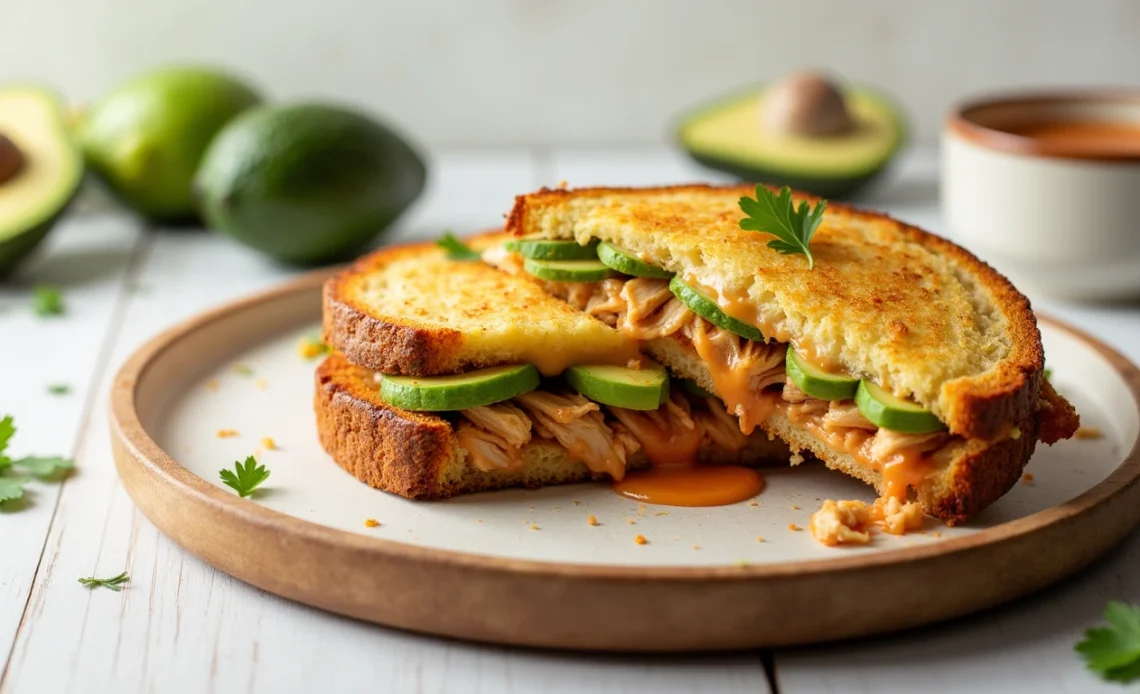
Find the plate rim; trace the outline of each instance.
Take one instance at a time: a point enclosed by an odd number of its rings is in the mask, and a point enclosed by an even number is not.
[[[182,337],[238,312],[294,294],[317,291],[337,268],[312,271],[273,287],[202,312],[167,328],[143,344],[123,363],[112,382],[110,412],[114,433],[148,471],[182,487],[183,491],[245,523],[277,527],[284,523],[289,531],[317,541],[368,552],[393,553],[407,559],[448,565],[505,570],[512,572],[609,579],[698,580],[725,577],[759,579],[834,572],[896,564],[959,552],[1015,539],[1046,526],[1076,517],[1128,490],[1140,481],[1140,435],[1118,466],[1108,476],[1079,495],[1059,505],[972,534],[931,543],[834,558],[827,557],[761,564],[697,566],[648,566],[570,562],[516,558],[422,546],[343,530],[293,516],[236,496],[216,486],[181,465],[148,435],[134,408],[135,388],[152,362]],[[1140,368],[1118,351],[1080,329],[1049,316],[1035,313],[1037,320],[1069,334],[1097,351],[1123,380],[1140,412]]]

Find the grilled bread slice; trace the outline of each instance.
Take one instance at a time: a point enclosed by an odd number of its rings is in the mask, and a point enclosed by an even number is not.
[[[754,187],[693,185],[638,189],[602,188],[542,191],[517,198],[506,225],[508,233],[552,238],[607,241],[720,297],[720,304],[745,310],[768,339],[792,343],[815,360],[886,386],[898,396],[912,398],[947,424],[952,433],[968,438],[997,439],[1036,413],[1042,387],[1044,360],[1039,333],[1028,300],[998,273],[966,251],[944,239],[876,213],[831,202],[810,246],[816,262],[811,270],[803,255],[783,255],[768,247],[771,235],[739,229],[741,196],[754,196]],[[795,195],[795,200],[817,201],[808,195]]]
[[[528,488],[587,481],[598,476],[556,441],[535,435],[520,449],[520,464],[509,469],[482,469],[472,463],[470,452],[464,448],[457,430],[463,426],[461,415],[408,412],[388,405],[380,397],[374,371],[350,363],[343,354],[333,353],[317,368],[314,404],[320,443],[342,468],[372,487],[413,499],[437,499],[468,493],[519,486]],[[790,453],[787,447],[759,432],[731,449],[706,436],[698,456],[706,462],[754,464],[787,462]],[[634,470],[648,467],[648,460],[637,450],[628,455],[626,469]]]
[[[478,261],[459,262],[449,259],[444,251],[429,242],[390,247],[365,257],[327,281],[323,295],[323,330],[325,342],[344,353],[351,362],[383,373],[411,375],[438,375],[515,362],[532,363],[545,375],[554,375],[573,363],[625,363],[639,354],[635,344],[608,326],[565,305],[525,279],[509,275]],[[507,236],[494,232],[468,239],[475,250],[501,244]]]

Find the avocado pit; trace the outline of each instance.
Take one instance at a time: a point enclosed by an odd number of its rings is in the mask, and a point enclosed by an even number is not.
[[[831,136],[845,134],[854,128],[855,122],[850,113],[843,95],[835,83],[822,74],[811,72],[798,72],[772,86],[767,95],[761,102],[761,125],[775,133],[810,136]]]
[[[20,150],[11,139],[0,133],[0,185],[14,177],[19,170],[23,167],[24,161],[24,157]]]

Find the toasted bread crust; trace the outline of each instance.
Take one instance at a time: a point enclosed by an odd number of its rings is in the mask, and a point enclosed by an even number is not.
[[[326,282],[323,288],[323,338],[326,343],[343,353],[352,363],[365,365],[379,372],[415,375],[429,375],[455,372],[462,366],[455,358],[456,351],[463,338],[459,331],[424,325],[387,316],[375,317],[358,299],[353,286],[362,276],[402,256],[411,256],[422,252],[423,243],[392,247],[360,259],[347,270],[337,273]]]
[[[881,214],[840,203],[828,202],[828,216],[846,216],[854,220],[889,224],[900,238],[949,258],[988,291],[1005,320],[1011,346],[1010,352],[996,366],[977,376],[958,378],[943,384],[940,400],[947,402],[943,419],[953,433],[972,439],[994,439],[1004,436],[1012,424],[1025,420],[1035,412],[1042,390],[1044,355],[1038,327],[1028,299],[1014,288],[1007,278],[966,250],[944,239]],[[572,190],[544,188],[537,192],[517,197],[506,224],[507,233],[522,235],[531,232],[531,216],[575,199],[621,195],[635,196],[668,193],[704,193],[753,195],[754,185],[722,186],[695,184],[647,188],[588,188]],[[1059,420],[1043,422],[1043,428],[1059,436],[1066,430],[1063,408],[1057,408]],[[796,200],[819,201],[815,196],[796,194]]]

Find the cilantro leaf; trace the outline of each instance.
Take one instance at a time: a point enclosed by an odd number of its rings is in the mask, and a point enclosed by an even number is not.
[[[104,587],[116,592],[121,591],[122,585],[130,581],[128,573],[124,572],[115,577],[102,579],[94,577],[83,578],[79,578],[78,582],[88,588]]]
[[[777,196],[762,185],[756,185],[756,200],[745,196],[739,200],[740,207],[747,216],[739,221],[740,229],[764,232],[777,237],[766,245],[782,254],[802,254],[807,258],[810,270],[814,267],[814,260],[810,248],[811,239],[821,222],[827,205],[825,200],[810,208],[807,201],[801,201],[798,208],[794,207],[790,188],[784,187]]]
[[[57,287],[50,285],[37,285],[33,291],[33,308],[37,315],[42,317],[57,316],[64,314],[64,308],[61,290]]]
[[[270,476],[270,472],[262,465],[258,465],[254,456],[248,456],[244,462],[235,462],[235,470],[224,469],[220,471],[220,477],[225,484],[235,490],[241,498],[248,497]]]
[[[1109,628],[1088,629],[1083,640],[1074,647],[1085,659],[1087,667],[1107,679],[1127,682],[1140,677],[1140,607],[1132,606],[1119,602],[1110,602],[1105,613],[1105,619],[1109,624]]]
[[[30,479],[26,477],[17,477],[5,476],[0,478],[0,504],[6,501],[11,501],[21,499],[24,495],[24,488]]]
[[[47,393],[54,395],[66,395],[71,393],[71,387],[67,384],[52,384],[47,386]]]
[[[60,457],[44,457],[31,456],[11,461],[11,465],[30,475],[41,478],[49,478],[60,472],[73,469],[75,464],[73,460]]]
[[[447,231],[444,236],[436,241],[436,245],[445,250],[449,259],[454,260],[479,260],[481,255],[467,246],[451,232]]]
[[[0,470],[2,470],[10,465],[10,459],[3,454],[16,430],[14,423],[13,417],[9,415],[0,420]]]

